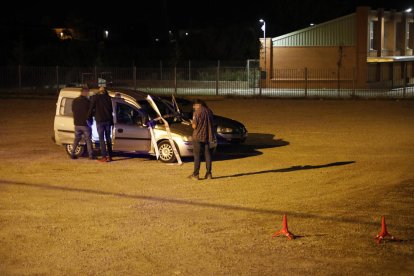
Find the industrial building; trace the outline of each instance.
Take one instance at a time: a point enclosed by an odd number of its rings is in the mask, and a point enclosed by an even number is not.
[[[290,87],[293,82],[304,81],[311,87],[320,88],[325,87],[330,88],[338,86],[342,88],[395,88],[414,84],[414,58],[413,54],[414,42],[414,27],[413,14],[408,11],[387,11],[383,9],[373,10],[368,7],[358,7],[356,12],[333,20],[273,38],[261,39],[261,43],[266,45],[266,63],[264,47],[261,48],[260,57],[260,66],[266,73],[262,83],[264,87]]]

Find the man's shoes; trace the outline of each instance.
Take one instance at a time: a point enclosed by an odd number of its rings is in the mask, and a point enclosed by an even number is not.
[[[199,176],[197,175],[191,174],[188,178],[192,180],[199,180]]]
[[[73,160],[77,159],[77,156],[72,154],[71,156],[70,154],[70,158]]]
[[[106,158],[106,162],[112,162],[113,161],[112,158],[113,157],[107,156]]]
[[[108,162],[106,157],[102,157],[96,161],[101,162],[103,162],[101,163]]]
[[[205,176],[205,179],[213,179],[212,174],[211,173],[207,173]]]

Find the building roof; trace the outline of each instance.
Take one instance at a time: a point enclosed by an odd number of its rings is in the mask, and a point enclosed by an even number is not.
[[[303,46],[351,46],[356,45],[356,13],[354,13],[349,15],[345,16],[306,28],[280,36],[272,38],[273,46],[276,47]]]

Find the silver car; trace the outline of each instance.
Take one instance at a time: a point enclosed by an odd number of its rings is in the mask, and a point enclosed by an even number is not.
[[[156,119],[157,115],[150,107],[146,99],[147,94],[128,90],[117,90],[108,90],[109,94],[112,98],[114,125],[112,132],[113,151],[144,153],[145,154],[155,155],[156,151],[151,140],[151,134],[147,122]],[[60,92],[57,102],[54,124],[55,143],[64,146],[69,155],[72,150],[72,145],[74,138],[74,131],[73,116],[71,106],[74,99],[80,95],[81,88],[64,88]],[[168,112],[169,107],[164,104],[159,99],[154,99],[164,118],[168,121],[171,131],[172,138],[181,157],[192,156],[192,129],[189,123]],[[168,138],[168,134],[163,123],[157,120],[154,128],[155,140],[159,150],[159,157],[162,162],[170,163],[177,161],[174,152]],[[99,148],[99,140],[95,120],[92,126],[92,141],[95,148]],[[85,142],[81,141],[80,145],[76,148],[75,153],[78,156],[84,155],[85,149]],[[93,95],[97,91],[91,90],[90,94]]]

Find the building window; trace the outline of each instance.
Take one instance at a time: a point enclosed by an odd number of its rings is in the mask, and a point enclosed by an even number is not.
[[[414,23],[410,22],[408,25],[408,33],[407,37],[408,41],[408,45],[407,43],[409,49],[414,49]]]
[[[396,48],[401,51],[402,54],[405,49],[407,47],[403,44],[405,44],[405,40],[399,39],[404,36],[405,36],[403,22],[398,22],[397,25],[397,30],[396,35],[397,39],[396,44]]]
[[[383,50],[389,50],[394,51],[396,44],[395,46],[395,42],[396,36],[395,35],[396,27],[395,20],[391,19],[392,20],[387,19],[384,23],[384,27],[383,44]]]
[[[369,26],[369,49],[371,50],[375,50],[374,47],[374,21],[370,21]]]

